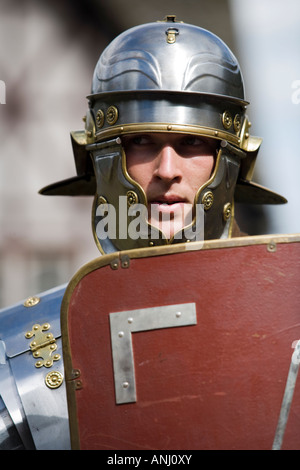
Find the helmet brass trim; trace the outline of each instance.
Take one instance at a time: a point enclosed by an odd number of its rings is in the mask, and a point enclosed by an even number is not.
[[[204,136],[213,138],[219,140],[226,140],[234,145],[240,147],[241,141],[240,137],[234,135],[228,132],[202,126],[194,126],[181,124],[165,123],[158,123],[149,122],[145,123],[138,123],[126,124],[119,126],[114,126],[110,128],[96,132],[95,138],[96,142],[108,139],[112,137],[121,136],[126,134],[145,133],[179,133]]]

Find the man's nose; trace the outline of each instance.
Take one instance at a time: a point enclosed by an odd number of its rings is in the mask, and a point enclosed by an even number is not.
[[[164,145],[160,150],[157,156],[157,164],[155,174],[159,179],[169,182],[174,181],[179,181],[182,177],[180,161],[180,156],[176,152],[176,151],[173,147],[169,145]]]

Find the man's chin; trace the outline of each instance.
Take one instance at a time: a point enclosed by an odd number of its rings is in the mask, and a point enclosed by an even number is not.
[[[181,231],[184,227],[185,226],[181,223],[175,221],[177,220],[172,220],[168,222],[163,222],[155,220],[150,219],[149,221],[150,225],[159,230],[160,230],[167,239],[171,239],[177,232]]]
[[[169,205],[167,204],[152,204],[150,208],[148,208],[149,223],[154,227],[160,230],[168,239],[172,238],[175,234],[183,229],[183,228],[192,223],[192,204],[178,202],[178,203]]]
[[[177,217],[181,217],[181,218],[191,209],[191,205],[184,202],[178,202],[180,201],[173,203],[157,203],[151,204],[151,213],[153,217],[159,218],[163,217],[163,216],[172,218]]]

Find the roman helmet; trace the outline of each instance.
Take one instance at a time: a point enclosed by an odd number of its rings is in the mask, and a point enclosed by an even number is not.
[[[286,202],[284,198],[251,181],[256,158],[262,139],[250,135],[250,123],[246,114],[246,109],[249,102],[245,101],[243,79],[238,61],[225,43],[213,33],[196,26],[176,21],[175,16],[169,15],[164,20],[134,27],[122,33],[111,42],[101,55],[94,71],[91,93],[88,97],[89,106],[85,119],[85,130],[71,133],[77,172],[75,177],[42,189],[41,194],[94,195],[92,214],[94,237],[101,252],[105,253],[142,247],[194,241],[198,239],[200,230],[204,239],[231,238],[234,218],[234,202],[278,204]],[[170,239],[147,222],[147,212],[140,209],[147,206],[146,196],[140,185],[131,178],[126,168],[126,154],[122,145],[122,136],[146,132],[188,134],[216,139],[218,148],[213,173],[207,182],[198,189],[195,199],[192,223]],[[137,207],[139,211],[139,229],[134,232],[139,236],[129,236],[129,228],[137,219]],[[205,224],[196,224],[201,216]]]

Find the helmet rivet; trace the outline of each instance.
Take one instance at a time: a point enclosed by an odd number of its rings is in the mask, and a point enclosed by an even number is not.
[[[201,204],[202,203],[204,207],[205,212],[206,211],[208,210],[212,207],[214,198],[212,191],[209,191],[205,192],[202,198]]]
[[[105,119],[104,113],[100,108],[97,112],[96,117],[96,122],[97,128],[102,128],[104,124],[104,117]]]
[[[172,125],[168,125],[167,128],[168,131],[171,131],[172,129]]]
[[[239,133],[241,126],[241,116],[238,114],[236,114],[234,118],[233,124],[235,132]]]
[[[232,209],[231,203],[227,203],[224,205],[223,212],[223,217],[224,221],[226,221],[231,217]]]
[[[127,200],[128,206],[131,206],[138,203],[138,195],[133,191],[128,191],[127,194]]]
[[[106,117],[108,124],[111,125],[115,124],[117,121],[119,116],[118,109],[116,106],[110,106],[107,110]]]
[[[223,126],[225,129],[229,129],[231,127],[232,123],[232,117],[229,111],[224,111],[223,115],[222,116],[222,122]]]

